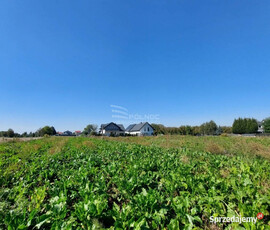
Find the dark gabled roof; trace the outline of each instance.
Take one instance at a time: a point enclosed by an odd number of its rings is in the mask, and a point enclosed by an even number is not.
[[[109,124],[111,123],[107,123],[105,124],[101,124],[100,130],[101,129],[103,129]]]
[[[71,131],[67,130],[68,131],[64,131],[64,133],[73,133]]]
[[[142,123],[137,124],[130,130],[131,132],[134,131],[140,131],[142,128],[146,123],[145,121],[144,123],[140,122]]]
[[[104,129],[106,130],[106,127],[110,125],[111,124],[112,124],[118,127],[120,131],[125,131],[125,129],[123,125],[121,124],[116,124],[112,122],[105,124],[101,124],[101,129],[100,127],[101,130]]]
[[[144,122],[142,123],[141,121],[141,123],[133,125],[133,126],[129,131],[129,132],[140,131],[143,127],[144,126],[147,124],[152,127],[153,131],[154,129],[148,122]]]
[[[122,124],[118,124],[116,125],[120,127],[122,131],[125,131],[125,129],[123,125]]]
[[[126,129],[126,132],[128,132],[137,124],[133,124],[129,125]]]

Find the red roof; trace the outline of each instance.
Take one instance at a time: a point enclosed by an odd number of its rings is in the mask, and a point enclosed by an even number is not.
[[[81,131],[75,131],[75,133],[81,133]]]

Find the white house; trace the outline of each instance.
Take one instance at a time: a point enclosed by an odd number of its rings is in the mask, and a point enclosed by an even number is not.
[[[125,129],[123,125],[121,124],[116,124],[112,122],[111,123],[105,124],[101,124],[100,131],[99,131],[101,135],[110,136],[115,136],[124,135],[125,131]]]
[[[153,135],[154,131],[154,128],[147,122],[142,123],[142,122],[138,124],[132,124],[128,126],[125,132],[127,134],[141,136],[149,136]]]
[[[260,133],[264,133],[264,127],[263,126],[264,120],[260,122],[258,122],[258,131],[256,132]]]

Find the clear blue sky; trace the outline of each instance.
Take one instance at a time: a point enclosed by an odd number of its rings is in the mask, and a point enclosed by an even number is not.
[[[113,121],[111,104],[128,108],[128,114],[158,114],[158,122],[169,126],[192,125],[199,125],[203,122],[213,119],[218,125],[231,125],[235,117],[253,117],[260,120],[270,115],[270,1],[222,0],[208,1],[126,0],[102,1],[98,0],[92,1],[35,1],[16,1],[2,0],[0,10],[0,130],[12,128],[17,132],[34,131],[47,124],[55,126],[56,130],[82,130],[89,122],[98,124]]]

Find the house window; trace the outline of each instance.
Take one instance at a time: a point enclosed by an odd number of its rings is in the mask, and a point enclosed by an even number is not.
[[[150,130],[149,127],[147,128],[149,133]]]
[[[144,131],[146,132],[146,127],[144,127]]]

